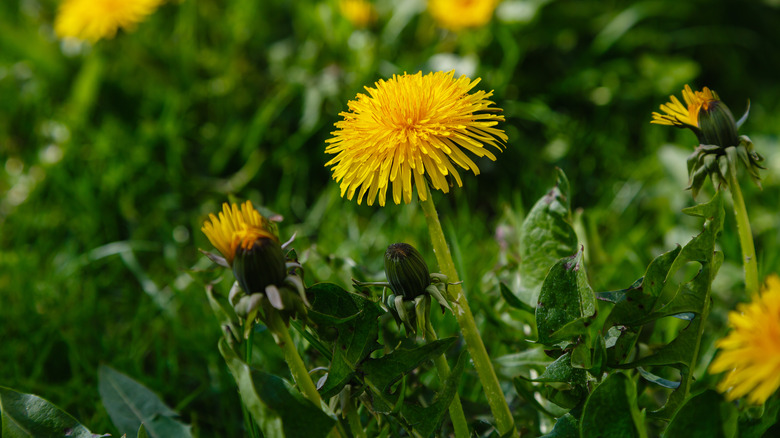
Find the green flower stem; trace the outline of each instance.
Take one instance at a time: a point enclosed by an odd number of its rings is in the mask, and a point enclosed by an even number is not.
[[[452,401],[449,407],[449,413],[454,429],[456,438],[470,438],[469,429],[458,393],[456,392]],[[451,373],[451,370],[444,354],[438,356],[434,359],[434,363],[437,369],[440,381],[442,386]],[[429,343],[438,339],[429,318],[426,325],[425,338]]]
[[[275,336],[277,344],[282,348],[285,359],[289,367],[294,380],[305,397],[314,403],[318,408],[321,407],[321,398],[301,358],[285,324],[277,311],[273,310],[269,312],[266,324]]]
[[[745,276],[745,288],[748,295],[751,296],[759,291],[759,285],[756,254],[749,220],[743,196],[738,182],[736,165],[737,163],[737,158],[730,155],[728,167],[729,177],[729,188],[732,195],[734,211],[736,217],[737,227],[741,248],[743,265]]]
[[[475,322],[462,287],[457,284],[449,287],[449,291],[454,298],[454,312],[481,383],[497,425],[498,430],[501,436],[509,435],[514,437],[518,435],[515,427],[513,418]],[[430,191],[425,187],[427,194],[427,199],[421,202],[431,237],[433,247],[440,269],[448,278],[450,282],[458,283],[460,281],[448,246],[444,236]]]

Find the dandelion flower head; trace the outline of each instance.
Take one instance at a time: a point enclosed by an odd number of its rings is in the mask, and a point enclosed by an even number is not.
[[[119,28],[131,30],[147,16],[154,12],[163,0],[64,0],[60,6],[55,23],[55,32],[60,38],[71,37],[94,42],[103,38],[113,38]]]
[[[684,89],[682,93],[685,104],[681,103],[674,95],[670,96],[671,101],[659,107],[664,113],[664,115],[653,111],[651,123],[666,125],[684,128],[687,127],[699,128],[699,113],[702,109],[706,111],[713,105],[720,101],[718,95],[707,87],[704,87],[702,91],[693,91],[689,85],[685,85]]]
[[[459,31],[468,28],[474,28],[481,27],[490,22],[494,11],[498,3],[498,0],[429,0],[428,5],[428,9],[430,13],[440,26],[446,29],[454,31]]]
[[[709,372],[713,374],[727,372],[716,388],[725,393],[727,400],[734,400],[746,396],[749,402],[755,404],[763,404],[780,386],[780,277],[772,274],[767,280],[761,294],[754,296],[751,303],[738,305],[737,311],[730,312],[729,321],[732,331],[717,343],[720,352],[709,368]]]
[[[224,256],[228,264],[232,264],[238,246],[249,251],[257,240],[264,238],[269,238],[278,242],[278,238],[275,234],[273,224],[253,207],[250,201],[246,201],[240,208],[235,204],[224,203],[222,211],[218,216],[211,214],[201,229],[215,248]]]
[[[448,174],[452,176],[459,186],[463,184],[456,166],[480,174],[477,165],[465,154],[464,150],[480,157],[497,158],[486,146],[487,144],[501,151],[507,138],[503,130],[495,127],[504,118],[488,99],[493,92],[478,91],[468,94],[480,82],[463,76],[456,79],[453,72],[437,72],[424,75],[420,71],[416,74],[393,75],[392,79],[376,81],[375,88],[365,87],[368,95],[360,93],[355,100],[348,103],[349,111],[339,114],[345,118],[334,125],[339,129],[334,131],[325,152],[337,155],[325,165],[332,166],[333,178],[340,182],[341,194],[351,200],[357,192],[359,205],[366,194],[369,206],[378,198],[380,205],[384,206],[388,189],[392,186],[392,195],[394,203],[411,203],[413,185],[422,201],[427,199],[426,176],[433,188],[449,192]]]

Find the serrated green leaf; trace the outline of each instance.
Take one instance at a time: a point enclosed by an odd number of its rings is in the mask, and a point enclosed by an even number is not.
[[[327,415],[317,406],[305,398],[289,383],[278,377],[249,367],[230,347],[223,337],[219,342],[219,349],[236,381],[242,400],[265,436],[284,438],[313,438],[326,437],[334,425],[336,420]]]
[[[65,436],[77,438],[92,438],[105,435],[95,435],[70,415],[52,403],[35,395],[20,393],[8,388],[0,387],[0,415],[2,419],[2,438],[59,438]]]
[[[520,228],[520,256],[521,294],[520,299],[530,306],[535,306],[544,280],[550,268],[560,259],[575,253],[578,245],[577,237],[572,225],[569,195],[569,183],[562,170],[557,169],[557,184],[534,205]]]
[[[596,312],[595,295],[588,282],[585,270],[582,251],[581,250],[572,256],[561,259],[553,265],[543,283],[535,315],[538,332],[538,342],[547,345],[552,345],[560,341],[567,340],[585,334],[592,317]]]
[[[105,365],[100,365],[98,372],[98,388],[103,404],[117,429],[123,434],[132,435],[138,431],[139,427],[143,424],[147,430],[148,435],[153,438],[168,438],[191,437],[190,426],[176,420],[178,414],[166,405],[154,392],[131,378]]]
[[[637,331],[640,326],[664,317],[686,314],[686,319],[693,318],[674,340],[645,356],[628,363],[615,363],[614,358],[609,364],[616,368],[633,368],[641,366],[673,366],[681,372],[680,386],[672,392],[662,408],[649,414],[654,417],[668,419],[680,408],[688,396],[692,382],[692,370],[698,357],[703,326],[709,312],[711,284],[723,260],[723,254],[715,250],[716,239],[722,229],[724,216],[722,196],[719,190],[709,202],[684,210],[687,214],[705,218],[704,229],[683,247],[661,255],[652,262],[643,278],[621,294],[616,292],[609,296],[611,301],[616,303],[604,326],[604,331],[613,326],[635,327]],[[674,283],[674,274],[691,262],[700,264],[700,270],[692,280],[680,284]],[[673,292],[666,299],[667,291]]]
[[[339,393],[351,380],[358,365],[380,346],[377,341],[378,335],[378,317],[384,313],[380,307],[372,301],[347,291],[339,286],[331,283],[318,283],[307,290],[307,296],[312,306],[308,317],[317,324],[316,330],[322,339],[326,336],[321,331],[335,329],[338,334],[333,346],[333,353],[327,379],[320,390],[323,397],[327,399]]]
[[[586,401],[580,422],[581,438],[625,438],[630,437],[645,438],[644,414],[638,410],[636,398],[636,388],[634,382],[622,373],[616,373],[609,376],[596,387]]]
[[[441,423],[448,411],[449,407],[457,392],[457,387],[466,364],[467,353],[465,349],[459,356],[455,366],[452,370],[450,375],[445,381],[442,389],[438,393],[432,402],[427,407],[421,407],[407,403],[402,406],[401,410],[402,414],[417,433],[424,437],[431,436]]]
[[[580,438],[579,422],[575,417],[568,413],[557,419],[551,433],[542,436],[539,438]]]
[[[737,410],[733,404],[725,402],[720,394],[710,389],[702,393],[690,398],[677,412],[662,435],[667,438],[734,438],[737,433]]]
[[[380,358],[365,360],[359,367],[360,372],[382,391],[386,391],[389,386],[406,374],[418,367],[422,363],[442,354],[450,348],[458,337],[450,337],[430,342],[415,348],[409,348],[401,346],[392,352]]]

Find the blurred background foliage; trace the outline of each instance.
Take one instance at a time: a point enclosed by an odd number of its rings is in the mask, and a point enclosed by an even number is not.
[[[283,216],[282,236],[297,234],[295,246],[305,265],[307,283],[328,280],[348,286],[350,277],[380,279],[385,246],[402,240],[414,244],[435,267],[422,212],[417,205],[359,206],[341,198],[325,164],[324,143],[348,100],[378,79],[405,72],[444,70],[483,78],[478,89],[495,90],[494,100],[504,111],[510,142],[496,162],[480,160],[481,176],[465,176],[464,187],[448,195],[434,194],[475,312],[486,333],[488,350],[496,357],[526,349],[522,328],[499,296],[497,278],[516,285],[516,230],[526,211],[555,181],[554,166],[564,169],[572,183],[572,207],[580,209],[575,226],[585,246],[589,274],[595,290],[623,289],[641,275],[651,258],[698,233],[701,224],[679,212],[693,203],[687,185],[685,159],[696,143],[692,134],[649,124],[650,114],[686,85],[713,87],[739,118],[750,98],[752,115],[742,129],[766,158],[762,192],[745,178],[743,185],[755,233],[761,276],[779,270],[780,234],[777,226],[780,196],[780,83],[780,1],[695,0],[689,1],[504,0],[487,27],[455,33],[438,28],[421,0],[376,0],[377,21],[357,28],[342,15],[337,1],[169,1],[133,31],[92,45],[57,40],[51,29],[58,2],[47,0],[7,0],[0,3],[0,340],[0,384],[48,398],[96,431],[115,432],[96,392],[97,367],[104,362],[157,390],[201,436],[239,436],[242,429],[240,406],[232,379],[215,347],[219,332],[201,285],[190,272],[212,268],[196,248],[211,249],[200,228],[205,217],[224,201],[249,199]],[[706,350],[711,356],[714,336],[723,333],[726,312],[742,299],[738,240],[730,212],[721,244],[727,260],[716,282],[716,298]],[[278,372],[284,369],[269,335],[259,336],[258,360]],[[481,396],[475,375],[466,375],[462,391],[466,407]],[[456,333],[453,319],[438,316],[441,336]],[[505,381],[518,417],[528,412]],[[507,380],[518,373],[500,368]]]

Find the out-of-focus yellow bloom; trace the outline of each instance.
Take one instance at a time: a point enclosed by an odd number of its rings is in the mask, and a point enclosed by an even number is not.
[[[709,369],[710,374],[727,372],[718,386],[718,390],[726,393],[727,400],[734,400],[746,395],[749,402],[755,404],[763,404],[780,386],[780,276],[770,275],[760,295],[754,296],[751,303],[739,305],[737,311],[730,312],[729,321],[732,331],[716,345],[721,350]]]
[[[492,92],[479,91],[468,94],[480,82],[463,76],[455,80],[453,72],[437,72],[424,75],[420,72],[412,75],[406,74],[375,82],[375,88],[365,87],[369,95],[359,93],[356,100],[348,102],[349,112],[339,113],[345,119],[334,124],[338,129],[327,142],[326,153],[337,155],[325,165],[333,167],[333,178],[340,182],[341,194],[351,200],[359,188],[358,203],[368,194],[368,204],[372,205],[378,194],[379,204],[384,206],[388,189],[392,185],[392,196],[396,204],[411,202],[413,185],[417,187],[418,196],[423,200],[427,199],[426,177],[433,187],[446,193],[449,189],[448,175],[452,175],[459,186],[463,184],[454,164],[478,174],[479,170],[476,164],[464,153],[464,149],[480,157],[496,158],[484,145],[490,145],[501,151],[507,137],[503,131],[495,127],[504,117],[495,113],[503,110],[490,106]]]
[[[64,0],[60,6],[55,23],[55,32],[60,38],[71,37],[94,42],[103,38],[113,38],[120,27],[126,30],[131,30],[147,16],[154,12],[163,0]]]
[[[430,13],[441,27],[454,31],[459,31],[466,28],[472,28],[481,27],[489,23],[499,0],[428,0],[428,9]]]
[[[213,214],[209,214],[209,219],[204,224],[201,230],[225,258],[227,263],[231,265],[236,255],[236,250],[240,247],[245,250],[251,250],[255,242],[261,239],[272,239],[278,243],[278,239],[269,220],[262,216],[252,205],[250,201],[246,201],[239,210],[238,205],[223,203],[223,210],[218,217]]]
[[[377,18],[376,10],[372,2],[364,0],[339,0],[339,7],[342,15],[346,17],[351,22],[353,26],[360,28],[369,26],[375,22]]]

